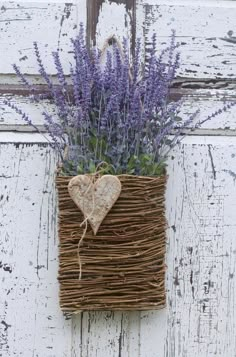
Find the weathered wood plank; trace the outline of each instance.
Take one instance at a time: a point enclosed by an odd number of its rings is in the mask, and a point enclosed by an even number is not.
[[[0,144],[0,208],[1,214],[0,237],[0,279],[1,283],[0,306],[0,355],[5,357],[20,356],[28,357],[45,356],[69,357],[71,349],[71,322],[65,320],[59,309],[58,294],[57,271],[58,266],[57,257],[56,206],[57,208],[54,186],[55,154],[44,144],[37,145],[29,143],[31,135],[21,136],[17,135],[7,138],[2,134],[0,139],[17,142],[10,144]],[[25,144],[19,144],[17,141],[29,141]],[[33,133],[33,140],[37,139]]]
[[[128,38],[132,41],[132,32],[135,36],[135,2],[132,0],[125,1],[121,0],[114,1],[106,0],[100,0],[96,2],[96,6],[92,3],[88,5],[88,13],[91,18],[90,23],[88,27],[89,34],[92,41],[95,42],[95,38],[97,45],[102,49],[107,39],[113,36],[121,40],[124,36]]]
[[[235,56],[236,56],[235,24],[236,10],[236,5],[234,1],[210,1],[202,2],[184,1],[168,3],[164,1],[155,1],[151,0],[145,1],[139,0],[137,10],[137,31],[140,35],[143,26],[144,26],[146,49],[151,37],[155,31],[158,35],[158,40],[157,44],[160,49],[168,43],[168,38],[173,28],[176,32],[177,39],[181,44],[180,50],[183,65],[179,73],[182,77],[191,78],[234,78],[236,70]]]
[[[218,109],[222,108],[224,105],[224,101],[235,102],[236,98],[235,99],[236,93],[232,90],[222,90],[218,89],[212,90],[183,90],[180,92],[173,91],[173,98],[181,96],[184,98],[184,102],[180,116],[186,119],[188,114],[194,113],[196,110],[200,110],[200,115],[195,119],[198,121],[202,121],[209,115]],[[39,126],[43,131],[43,119],[41,115],[42,108],[45,107],[51,108],[46,102],[42,104],[31,104],[28,97],[17,95],[10,95],[11,101],[28,114],[34,124]],[[6,130],[8,126],[12,130],[30,130],[30,127],[25,127],[26,123],[13,111],[2,104],[5,97],[0,95],[0,130]],[[225,112],[202,125],[202,129],[221,129],[219,130],[228,129],[236,130],[236,115],[235,108],[233,108],[227,112]]]
[[[81,315],[82,316],[73,317],[72,321],[73,325],[72,357],[89,357],[93,356],[100,357],[108,356],[115,357],[139,357],[139,325],[140,313],[138,312],[127,313],[111,312],[88,312]]]
[[[70,3],[52,2],[25,2],[21,1],[17,2],[0,2],[0,26],[1,38],[0,43],[1,47],[0,66],[0,74],[13,74],[12,63],[19,64],[23,72],[30,74],[37,73],[37,65],[33,51],[33,42],[37,41],[42,51],[42,55],[45,66],[50,73],[55,73],[51,52],[59,48],[62,61],[64,64],[68,73],[69,69],[69,60],[71,49],[70,38],[76,35],[78,23],[81,21],[86,22],[86,2],[82,0]]]
[[[125,8],[126,15],[124,16],[129,16],[130,17],[131,25],[131,36],[135,36],[135,18],[136,0],[110,0],[109,2],[106,0],[95,0],[93,1],[87,1],[87,33],[89,41],[89,43],[92,43],[94,45],[97,41],[97,27],[99,20],[100,12],[104,12],[104,7],[108,7],[106,6],[110,4],[114,7],[114,3],[117,5],[123,5],[122,8]],[[108,19],[112,26],[112,22],[110,18]],[[116,18],[114,19],[118,19],[116,13]],[[119,17],[119,21],[121,20]]]
[[[190,0],[140,0],[145,4],[155,5],[160,4],[172,4],[177,5],[181,4],[188,5],[193,5],[197,2],[197,5],[206,6],[210,6],[214,5],[215,6],[224,8],[230,6],[231,8],[233,0],[195,0],[197,1]],[[40,0],[43,1],[45,0]]]
[[[141,313],[140,326],[140,357],[165,357],[165,346],[167,326],[167,312],[166,308],[159,311],[153,311],[145,312]],[[172,356],[175,357],[175,355]]]
[[[235,165],[236,138],[213,138],[203,137],[195,139],[188,137],[184,142],[173,154],[174,159],[169,161],[168,173],[169,177],[167,192],[167,212],[169,224],[169,236],[167,260],[167,284],[168,298],[167,321],[168,321],[165,357],[202,356],[220,356],[235,357],[235,352],[236,319],[235,312],[236,299],[235,290],[236,243],[235,239],[236,223],[236,194],[235,185],[236,173],[234,169]],[[156,329],[156,333],[161,329],[158,320],[150,326]],[[157,348],[153,344],[153,350],[149,357],[156,356]]]
[[[0,273],[2,281],[1,310],[3,344],[2,350],[8,356],[28,351],[30,356],[34,345],[35,355],[52,356],[52,350],[58,356],[78,356],[89,357],[95,355],[99,357],[106,355],[116,356],[166,357],[199,356],[199,348],[202,356],[215,355],[221,356],[225,350],[227,357],[234,357],[235,318],[234,313],[235,299],[234,278],[236,244],[234,239],[235,225],[235,182],[236,174],[233,169],[235,160],[236,138],[188,137],[173,153],[168,170],[169,178],[167,190],[167,212],[169,223],[169,236],[167,262],[168,267],[167,276],[168,308],[162,311],[131,315],[127,313],[114,314],[104,313],[88,313],[73,319],[71,330],[69,321],[64,320],[58,308],[57,267],[57,242],[55,238],[55,194],[52,190],[55,159],[46,146],[28,144],[34,142],[40,142],[40,136],[36,134],[10,134],[7,139],[2,132],[0,142],[27,142],[28,145],[14,144],[1,144],[1,185],[3,193],[1,208],[2,212],[1,243],[2,256]],[[69,350],[70,338],[72,338],[72,351]],[[8,212],[17,212],[13,218]],[[17,343],[13,337],[17,335]]]
[[[145,357],[179,357],[220,356],[235,357],[235,336],[236,332],[235,315],[235,306],[236,302],[235,289],[236,243],[235,239],[236,221],[236,194],[235,185],[236,173],[234,169],[235,161],[236,138],[230,138],[188,137],[173,152],[169,161],[168,172],[169,177],[167,186],[166,203],[167,214],[169,225],[168,233],[167,270],[167,309],[159,312],[144,313],[141,318],[140,324],[140,356]]]
[[[146,313],[87,313],[73,318],[71,322],[64,319],[58,307],[57,266],[57,242],[55,238],[55,193],[52,189],[55,158],[43,143],[47,142],[42,136],[35,134],[0,133],[0,142],[13,143],[1,145],[0,179],[3,197],[0,201],[1,212],[0,241],[2,254],[0,268],[1,289],[0,302],[0,353],[5,357],[17,356],[32,357],[104,357],[110,355],[116,357],[200,357],[213,356],[235,357],[235,238],[235,181],[236,175],[234,171],[236,138],[196,137],[186,138],[182,145],[176,149],[169,163],[169,179],[167,191],[167,213],[170,227],[168,233],[167,277],[168,307],[162,311]],[[160,34],[159,42],[166,42],[173,24],[177,23],[181,40],[187,43],[184,47],[184,70],[181,75],[191,78],[216,78],[219,68],[223,80],[235,74],[234,43],[219,39],[227,35],[228,30],[234,30],[232,20],[235,16],[235,5],[233,1],[196,1],[197,5],[190,0],[166,1],[147,0],[139,9],[137,31],[142,34],[143,5],[148,16],[147,9],[151,4],[155,15],[163,14],[161,18],[149,26],[147,40],[154,29]],[[98,44],[102,46],[106,38],[113,34],[120,37],[129,33],[132,26],[132,12],[127,11],[124,1],[104,1],[98,12],[97,31]],[[30,13],[34,20],[30,23],[24,20],[25,28],[17,38],[24,53],[32,52],[23,45],[33,38],[33,23],[40,24],[38,41],[46,42],[41,32],[48,28],[56,32],[50,35],[50,44],[57,43],[59,27],[51,14],[45,15],[45,24],[42,20],[44,1],[38,10],[30,8]],[[234,90],[226,91],[217,90],[212,91],[202,90],[188,93],[184,111],[189,112],[198,107],[202,108],[202,118],[221,105],[221,98],[225,95],[232,100],[235,95]],[[233,110],[204,125],[214,135],[218,135],[217,127],[223,135],[235,135],[236,118]],[[12,129],[19,123],[24,131],[23,124],[13,113],[2,109],[0,118],[3,130]],[[26,103],[27,98],[19,96],[13,99],[30,114],[38,125],[42,124],[39,108]],[[78,18],[85,13],[85,1],[81,0],[81,7],[71,6],[79,12],[65,20],[63,27],[71,32],[70,24],[79,22]],[[62,16],[65,4],[60,1],[46,8]],[[19,55],[12,39],[12,47],[8,51],[12,59]],[[26,58],[22,67],[30,65],[30,73],[35,74],[34,65]],[[16,14],[26,14],[27,6],[18,10],[10,3]],[[9,36],[13,39],[13,25],[8,25]],[[204,51],[209,55],[222,54],[205,60]],[[231,61],[223,66],[219,57]],[[198,61],[200,65],[196,73],[192,73]],[[187,25],[191,36],[185,38]],[[187,19],[191,11],[196,18]],[[11,63],[6,62],[6,74]],[[225,70],[232,65],[231,72]],[[46,60],[49,70],[51,64]],[[217,38],[208,40],[208,36]],[[15,26],[18,31],[23,28]]]

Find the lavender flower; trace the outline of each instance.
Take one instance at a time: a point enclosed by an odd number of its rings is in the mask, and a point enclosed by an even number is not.
[[[163,173],[165,160],[169,151],[182,137],[183,129],[193,123],[198,113],[197,111],[184,120],[179,117],[182,100],[170,103],[170,91],[173,81],[180,66],[180,56],[173,31],[169,45],[157,55],[157,41],[154,33],[147,53],[145,67],[141,57],[141,40],[137,39],[133,58],[130,53],[128,40],[124,38],[121,45],[116,39],[112,38],[105,53],[96,48],[87,49],[83,25],[81,24],[78,37],[71,40],[74,61],[71,65],[70,74],[65,76],[58,51],[52,53],[57,75],[57,85],[47,73],[42,61],[38,45],[34,42],[34,50],[39,69],[39,73],[47,85],[46,96],[50,95],[51,101],[57,109],[54,116],[43,109],[42,114],[45,121],[45,127],[51,138],[53,144],[63,158],[63,169],[65,174],[73,175],[94,171],[99,164],[106,162],[107,172],[115,174],[159,175]],[[4,102],[21,116],[27,123],[37,129],[29,118],[24,112],[9,101]],[[23,84],[35,95],[35,90],[15,64],[14,70]],[[196,127],[231,108],[236,103],[229,103],[195,126]],[[66,146],[68,154],[64,156],[63,152]],[[37,96],[38,101],[44,97]],[[101,64],[105,56],[105,64]]]
[[[63,91],[63,93],[66,93],[67,89],[67,85],[63,69],[60,59],[58,51],[56,52],[52,52],[52,55],[54,59],[55,66],[57,70],[57,75],[58,79]]]
[[[20,70],[18,66],[15,64],[12,65],[15,72],[20,79],[23,85],[27,87],[27,89],[28,89],[32,92],[34,92],[34,87],[29,82]]]

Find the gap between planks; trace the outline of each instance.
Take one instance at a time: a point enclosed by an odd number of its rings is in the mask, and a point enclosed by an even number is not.
[[[216,0],[194,0],[196,1],[185,0],[138,0],[139,5],[144,5],[142,6],[148,5],[152,6],[153,5],[165,5],[169,6],[170,5],[198,7],[206,7],[225,8],[236,8],[236,5],[235,0],[220,0],[222,1]]]
[[[49,136],[45,131],[41,131],[42,134],[39,133],[34,129],[29,126],[11,125],[0,125],[0,144],[22,143],[41,144],[49,144],[50,140]],[[198,129],[194,130],[186,129],[181,132],[185,135],[189,137],[236,137],[236,129]]]

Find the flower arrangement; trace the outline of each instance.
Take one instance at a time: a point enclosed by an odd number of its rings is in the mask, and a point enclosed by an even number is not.
[[[73,313],[89,310],[146,310],[163,308],[166,302],[165,283],[165,254],[166,226],[164,197],[166,180],[165,167],[169,151],[182,137],[183,128],[190,127],[197,115],[197,111],[184,120],[180,117],[182,100],[171,102],[170,91],[180,65],[180,55],[173,31],[169,45],[157,56],[156,34],[153,35],[145,66],[142,60],[141,40],[137,39],[134,53],[131,57],[128,40],[124,38],[122,44],[113,38],[108,40],[103,50],[87,48],[83,25],[81,25],[79,35],[72,42],[74,63],[70,66],[70,75],[65,76],[58,51],[52,53],[56,71],[56,81],[48,75],[44,66],[37,43],[34,43],[34,50],[39,69],[39,73],[46,85],[46,90],[41,95],[15,64],[14,69],[23,84],[30,91],[32,100],[43,103],[46,99],[54,106],[42,110],[46,131],[50,136],[50,143],[60,154],[60,174],[56,178],[59,208],[59,238],[60,242],[59,259],[60,304],[63,311]],[[4,103],[15,110],[26,122],[38,130],[26,113],[7,99]],[[236,103],[228,103],[221,109],[213,113],[202,122],[210,120]],[[199,122],[193,126],[199,126]]]
[[[87,48],[85,39],[84,28],[81,23],[79,36],[71,40],[73,48],[74,64],[71,64],[69,76],[65,76],[58,51],[52,53],[57,75],[57,80],[55,84],[46,72],[37,43],[34,43],[34,50],[38,65],[40,75],[45,82],[47,88],[43,94],[38,94],[35,88],[27,79],[16,65],[12,66],[25,87],[31,92],[33,101],[41,101],[46,98],[55,106],[54,114],[44,109],[42,113],[45,123],[45,127],[51,138],[51,143],[59,152],[61,159],[61,174],[68,175],[74,175],[84,173],[94,173],[99,165],[106,163],[103,167],[104,173],[155,176],[163,174],[165,169],[165,162],[169,151],[177,142],[183,129],[191,124],[198,113],[197,111],[184,120],[179,115],[182,103],[181,99],[170,103],[170,89],[180,65],[180,55],[173,30],[169,46],[156,56],[156,34],[153,35],[151,46],[147,62],[144,67],[141,56],[141,40],[137,39],[133,58],[130,54],[128,40],[124,38],[121,46],[115,39],[109,39],[105,51],[101,51],[95,48],[91,50]],[[33,125],[31,119],[18,107],[6,100],[5,103],[17,112],[28,124]],[[228,104],[222,110],[227,110],[232,104]],[[219,113],[215,112],[207,120]]]

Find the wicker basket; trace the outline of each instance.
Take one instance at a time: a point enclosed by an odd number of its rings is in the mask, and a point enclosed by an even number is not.
[[[165,306],[165,236],[166,226],[164,200],[166,177],[146,177],[122,175],[118,176],[122,185],[122,192],[115,204],[102,223],[96,236],[92,232],[89,226],[79,252],[82,265],[82,278],[79,279],[80,271],[78,260],[78,243],[83,233],[83,229],[80,225],[84,217],[70,197],[68,191],[68,183],[72,177],[57,177],[57,185],[59,200],[59,238],[60,242],[59,259],[60,305],[63,311],[71,313],[90,310],[144,310],[159,309]]]

